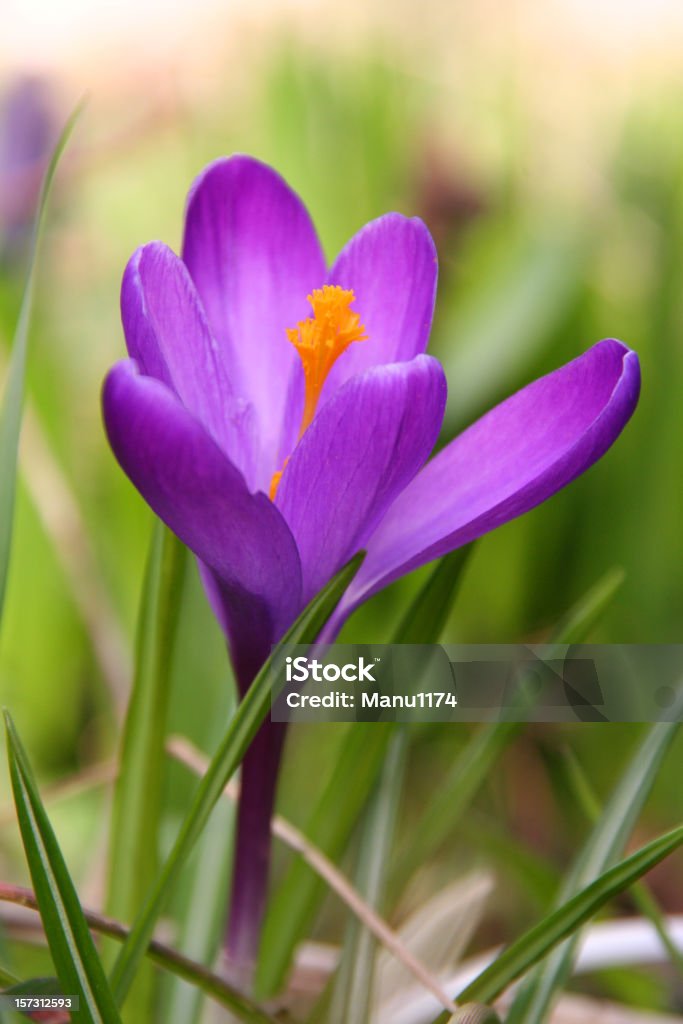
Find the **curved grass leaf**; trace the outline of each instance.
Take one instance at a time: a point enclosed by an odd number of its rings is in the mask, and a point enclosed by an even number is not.
[[[154,881],[158,870],[158,848],[170,666],[181,595],[186,548],[161,522],[156,521],[146,569],[138,621],[135,673],[124,729],[119,771],[113,802],[109,866],[108,913],[124,921],[132,920]],[[135,997],[127,1014],[128,1024],[147,1024],[152,1014],[152,970],[149,966],[137,980]]]
[[[381,768],[388,743],[393,731],[393,723],[373,723],[359,722],[350,726],[339,752],[330,778],[304,831],[307,839],[331,859],[337,861],[344,850]],[[286,976],[296,947],[309,931],[320,903],[327,890],[323,881],[301,858],[295,858],[270,901],[265,920],[255,980],[255,994],[262,999],[280,989]]]
[[[0,985],[5,993],[11,987],[20,984],[19,979],[4,967],[0,966]]]
[[[226,784],[239,765],[250,743],[268,712],[272,694],[278,691],[284,680],[282,647],[288,644],[310,644],[314,642],[358,570],[364,556],[360,553],[346,565],[310,603],[284,637],[281,645],[276,649],[260,671],[239,707],[200,784],[170,853],[147,900],[137,918],[114,966],[112,974],[112,987],[119,1005],[124,1001],[153,933],[154,927],[180,871],[188,858]]]
[[[629,763],[602,814],[570,871],[566,876],[557,897],[558,904],[568,899],[599,875],[622,851],[652,788],[660,767],[677,731],[679,723],[655,723],[648,732]],[[509,1012],[508,1021],[517,1024],[543,1020],[556,992],[565,982],[571,970],[576,936],[553,954],[519,991]]]
[[[387,886],[387,866],[389,862],[409,751],[409,731],[404,723],[398,727],[391,738],[378,784],[362,824],[356,887],[373,908],[381,909]],[[393,643],[437,643],[448,619],[474,546],[470,544],[453,552],[441,559],[416,597],[394,635]],[[362,1021],[368,1019],[371,1004],[377,942],[368,930],[354,917],[348,924],[331,1010],[331,1022]]]
[[[28,761],[9,714],[5,711],[10,773],[20,830],[45,932],[56,970],[65,993],[80,997],[79,1018],[88,1024],[120,1024],[120,1018],[102,966],[95,948],[72,881],[38,793]]]
[[[486,725],[476,732],[454,762],[443,781],[435,791],[421,818],[411,833],[398,859],[392,874],[392,887],[401,889],[409,877],[451,833],[453,828],[469,808],[472,800],[504,749],[521,729],[520,723],[501,722]],[[611,569],[584,595],[572,607],[552,632],[551,642],[561,645],[583,641],[611,603],[625,576],[620,569]]]
[[[567,749],[560,764],[571,798],[582,808],[585,815],[594,827],[599,821],[602,811],[598,796],[594,793],[591,781],[571,749]],[[657,901],[644,883],[635,883],[630,893],[633,902],[642,915],[651,921],[672,964],[683,979],[683,955],[670,935],[666,919]]]
[[[513,982],[560,943],[566,944],[565,940],[615,896],[631,886],[654,866],[683,844],[683,828],[678,828],[654,841],[611,869],[503,951],[494,962],[457,996],[457,1001],[476,999],[493,1001]],[[446,1024],[450,1019],[448,1014],[441,1013],[432,1024]],[[508,1014],[506,1024],[512,1019]]]
[[[574,232],[561,232],[554,224],[552,232],[511,231],[507,222],[504,231],[497,233],[494,249],[488,249],[481,263],[477,286],[466,291],[463,299],[447,312],[442,328],[443,338],[459,338],[457,346],[444,346],[441,354],[448,380],[458,381],[457,401],[449,402],[446,415],[446,428],[451,436],[498,399],[512,381],[519,379],[553,339],[576,301],[580,289],[585,240]]]
[[[514,981],[593,916],[610,900],[626,889],[683,844],[683,827],[679,827],[654,840],[609,870],[503,951],[492,964],[458,995],[458,1002],[476,1001],[490,1004]],[[447,1014],[438,1018],[439,1023],[448,1020]]]
[[[424,585],[418,593],[391,640],[395,644],[430,644],[438,642],[447,621],[475,544],[474,542],[458,549],[441,558]]]
[[[359,722],[350,727],[339,752],[333,772],[304,830],[308,839],[335,861],[341,856],[379,775],[394,727],[391,723],[376,724]],[[291,865],[270,902],[265,921],[255,982],[255,991],[262,997],[270,995],[282,986],[297,945],[307,934],[326,891],[323,881],[300,859],[296,859]],[[410,607],[394,637],[393,643],[429,643],[438,641],[473,546],[469,545],[441,559]]]
[[[571,608],[553,631],[551,640],[559,644],[574,644],[584,642],[593,628],[597,624],[623,584],[625,577],[625,571],[619,567],[613,567],[604,574]]]
[[[223,977],[174,948],[153,939],[147,950],[146,956],[170,975],[183,981],[212,999],[231,1012],[232,1016],[244,1024],[276,1024],[276,1020],[264,1008],[237,989]],[[123,943],[130,931],[120,922],[84,907],[83,914],[91,931]],[[17,886],[6,886],[0,882],[0,900],[35,910],[39,910],[35,894],[30,890]],[[27,985],[31,982],[22,982],[0,969],[0,984]],[[176,1021],[174,1006],[171,1014],[160,1019]]]
[[[386,866],[390,856],[409,747],[407,727],[403,723],[393,732],[379,781],[363,819],[361,830],[359,859],[355,881],[356,888],[368,904],[381,912],[386,885]],[[369,1020],[377,940],[355,916],[349,922],[343,948],[341,963],[337,973],[328,1024],[346,1024],[349,1020],[360,1023]]]
[[[2,615],[7,584],[13,527],[18,452],[24,394],[29,332],[35,288],[37,262],[43,231],[47,206],[57,166],[81,111],[80,105],[69,118],[56,144],[43,180],[34,225],[27,278],[12,347],[12,351],[0,416],[0,620]]]

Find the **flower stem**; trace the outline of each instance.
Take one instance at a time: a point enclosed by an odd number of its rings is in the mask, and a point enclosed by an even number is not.
[[[287,725],[266,720],[255,737],[243,760],[241,772],[241,787],[238,807],[236,844],[226,948],[233,981],[244,988],[250,986],[256,961],[267,894],[271,847],[270,824],[274,806],[279,768]]]

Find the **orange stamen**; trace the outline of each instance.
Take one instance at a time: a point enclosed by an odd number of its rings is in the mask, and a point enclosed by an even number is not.
[[[354,292],[337,286],[326,285],[319,289],[314,290],[307,298],[313,310],[313,317],[298,322],[296,328],[286,330],[288,339],[298,351],[303,365],[305,384],[304,410],[299,434],[300,438],[312,421],[327,377],[335,362],[353,342],[366,340],[367,336],[359,314],[348,307],[355,301]],[[270,488],[270,498],[274,500],[284,467],[273,475]]]

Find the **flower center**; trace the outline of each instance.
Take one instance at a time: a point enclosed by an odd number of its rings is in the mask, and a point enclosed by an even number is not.
[[[337,359],[353,342],[366,340],[367,336],[359,314],[349,307],[355,300],[354,292],[337,286],[326,285],[319,289],[314,290],[307,298],[312,308],[313,316],[298,322],[297,327],[286,330],[288,339],[298,351],[303,366],[305,382],[304,407],[299,437],[303,434],[313,420],[323,387],[329,373]],[[273,475],[270,487],[270,498],[274,500],[285,465]]]

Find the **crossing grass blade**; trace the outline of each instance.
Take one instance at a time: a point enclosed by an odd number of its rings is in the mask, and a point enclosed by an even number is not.
[[[683,827],[679,827],[654,840],[603,874],[502,952],[491,965],[457,996],[458,1003],[477,1002],[487,1004],[493,1002],[508,986],[593,916],[609,901],[630,886],[683,844]],[[438,1016],[436,1024],[444,1024],[449,1018],[447,1014]]]
[[[388,869],[410,746],[408,727],[402,723],[391,737],[379,780],[361,827],[359,863],[357,869],[356,886],[369,904],[380,911],[388,885]],[[449,617],[474,545],[470,544],[441,559],[412,604],[394,636],[394,643],[437,643]],[[357,918],[349,921],[331,1009],[331,1022],[360,1021],[369,1019],[377,942]]]
[[[594,827],[599,821],[602,811],[600,802],[593,789],[590,779],[572,750],[567,749],[560,763],[563,771],[565,780],[571,796],[582,809],[586,817]],[[673,967],[678,971],[680,977],[683,978],[683,956],[669,933],[665,916],[661,910],[657,901],[645,884],[636,882],[631,889],[631,897],[637,909],[650,920],[657,933]]]
[[[228,781],[239,765],[252,739],[270,708],[271,694],[279,691],[284,679],[282,649],[289,644],[310,644],[314,642],[358,570],[364,557],[362,552],[349,562],[311,602],[299,617],[260,671],[239,707],[200,784],[169,855],[148,898],[137,918],[114,966],[111,977],[114,994],[119,1005],[125,1000],[152,935],[157,920],[183,867],[192,851]]]
[[[654,724],[648,732],[622,776],[611,798],[569,873],[565,877],[557,899],[558,904],[570,898],[607,868],[623,849],[656,779],[660,767],[678,729],[678,722]],[[571,969],[576,937],[559,948],[523,987],[515,998],[508,1019],[517,1024],[543,1021],[552,1002],[555,992],[564,984]]]
[[[152,885],[158,871],[159,835],[170,668],[181,596],[186,550],[179,540],[158,521],[154,529],[143,588],[139,617],[134,681],[125,722],[119,770],[113,804],[108,879],[107,913],[125,921],[132,920]],[[136,982],[136,997],[126,1015],[128,1024],[147,1024],[151,1016],[153,971],[148,964]]]
[[[474,797],[504,750],[521,729],[520,723],[502,722],[485,725],[475,733],[454,762],[443,781],[435,791],[421,818],[411,833],[400,853],[392,873],[392,888],[401,889],[411,875],[447,837],[469,808]],[[552,632],[550,641],[560,645],[583,642],[610,605],[623,581],[624,575],[621,569],[611,569],[576,602]]]
[[[408,729],[403,723],[394,732],[391,738],[378,783],[362,822],[359,859],[356,875],[356,888],[368,904],[381,913],[386,887],[386,867],[391,851],[406,765],[409,742]],[[345,1024],[348,1020],[360,1023],[370,1019],[372,992],[377,941],[355,916],[349,921],[340,964],[336,980],[328,1024]]]
[[[26,756],[9,713],[5,711],[10,773],[19,826],[46,936],[55,967],[64,993],[80,997],[79,1018],[87,1024],[120,1024],[120,1017],[81,908],[74,886],[42,803]]]
[[[7,585],[12,540],[18,452],[21,427],[29,336],[36,281],[37,265],[48,203],[57,167],[81,112],[80,104],[67,121],[54,149],[42,184],[34,226],[27,277],[14,338],[0,416],[0,617],[1,621]]]
[[[171,946],[152,940],[145,955],[169,976],[181,980],[194,990],[210,998],[229,1011],[231,1015],[243,1024],[277,1024],[275,1018],[265,1009],[238,989],[225,978]],[[91,931],[112,939],[119,944],[124,942],[130,931],[121,922],[83,907],[84,917]],[[35,894],[31,889],[0,883],[0,901],[12,903],[35,911],[39,910]],[[0,967],[0,986],[19,985],[19,980]],[[175,1005],[171,1005],[171,1012],[164,1015],[165,1009],[161,1006],[159,1020],[176,1020]],[[26,991],[41,991],[27,987]],[[31,982],[20,982],[28,987]]]
[[[333,773],[312,814],[304,831],[308,838],[329,857],[338,861],[378,779],[393,731],[393,725],[358,722],[350,728],[339,753]],[[270,902],[265,922],[254,989],[263,998],[280,989],[285,978],[298,943],[306,936],[325,893],[325,887],[316,874],[298,858],[291,865]],[[441,559],[411,605],[394,637],[394,643],[427,644],[438,640],[449,614],[473,546],[469,545]],[[400,773],[397,769],[394,781],[399,781]]]

